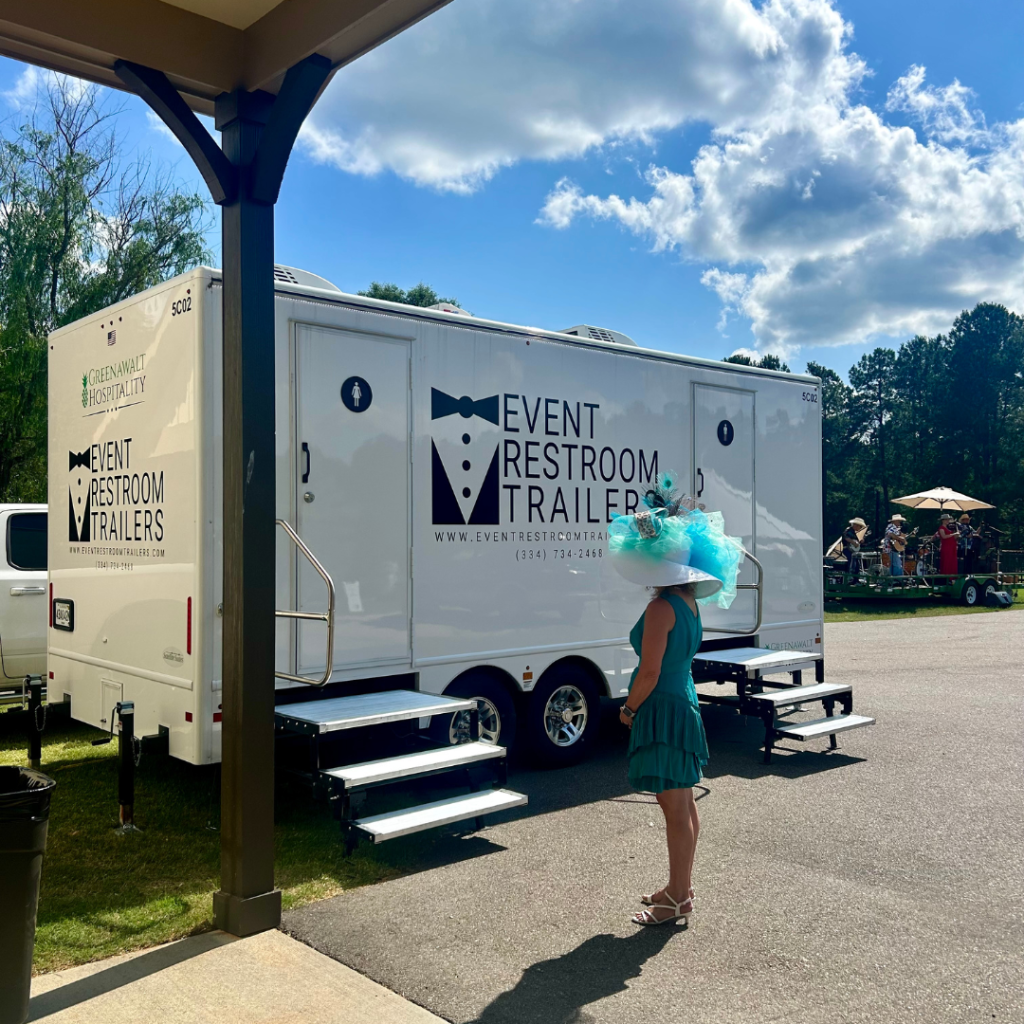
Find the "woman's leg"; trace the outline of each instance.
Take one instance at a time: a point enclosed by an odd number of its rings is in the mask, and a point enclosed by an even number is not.
[[[669,859],[669,882],[663,892],[679,902],[688,898],[695,843],[694,821],[695,813],[692,789],[672,789],[656,795],[665,817]],[[652,912],[659,917],[667,916],[670,912],[656,909]]]
[[[690,879],[688,893],[692,892],[692,878],[696,847],[699,838],[700,824],[696,801],[693,796],[693,791],[690,789],[684,791],[689,795],[690,813],[692,832],[693,838],[690,852],[689,877]]]

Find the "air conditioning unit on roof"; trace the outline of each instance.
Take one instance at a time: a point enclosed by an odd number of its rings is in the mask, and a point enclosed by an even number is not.
[[[636,342],[628,336],[618,331],[587,325],[576,325],[559,332],[567,334],[599,341],[636,347]]]

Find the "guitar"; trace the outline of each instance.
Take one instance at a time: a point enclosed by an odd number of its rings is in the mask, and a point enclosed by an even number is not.
[[[902,553],[906,548],[910,538],[914,537],[919,532],[916,526],[910,534],[902,534],[892,535],[889,539],[890,544],[898,553]]]

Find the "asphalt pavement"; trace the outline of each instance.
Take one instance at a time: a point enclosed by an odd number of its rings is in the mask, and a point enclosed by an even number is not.
[[[782,745],[770,766],[761,764],[759,724],[716,708],[704,712],[712,763],[698,796],[703,825],[695,870],[696,908],[689,927],[636,928],[628,922],[638,895],[665,882],[664,829],[653,797],[632,793],[625,780],[625,736],[609,713],[600,755],[580,767],[552,772],[517,771],[509,784],[529,794],[530,807],[471,836],[407,837],[421,870],[286,914],[285,929],[292,935],[449,1021],[465,1024],[574,1024],[646,1021],[729,1024],[1014,1022],[1024,1021],[1024,612],[828,625],[826,631],[827,679],[854,684],[854,710],[877,718],[877,725],[841,736],[839,751],[824,752],[828,741]]]

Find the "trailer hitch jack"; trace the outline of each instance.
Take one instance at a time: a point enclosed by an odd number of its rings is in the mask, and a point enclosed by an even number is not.
[[[111,731],[108,737],[93,741],[92,746],[104,745],[112,741],[113,735],[115,713],[119,721],[118,774],[119,826],[117,830],[120,834],[142,831],[134,825],[134,804],[135,772],[141,751],[134,734],[134,703],[130,701],[121,701],[116,704],[111,716]]]

